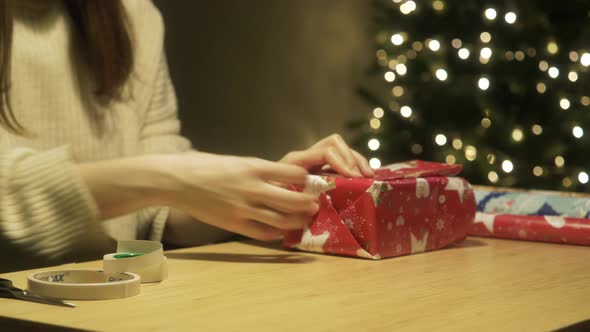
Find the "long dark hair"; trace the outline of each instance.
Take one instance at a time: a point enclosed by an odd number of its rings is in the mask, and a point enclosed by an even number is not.
[[[78,32],[79,48],[83,54],[88,67],[94,78],[96,88],[95,95],[103,102],[108,102],[122,98],[122,90],[132,73],[133,67],[133,51],[132,38],[128,18],[120,0],[64,0],[65,6],[72,19],[73,27]],[[13,24],[13,20],[7,0],[0,0],[0,125],[11,132],[18,134],[25,134],[26,130],[17,120],[10,106],[10,74]]]

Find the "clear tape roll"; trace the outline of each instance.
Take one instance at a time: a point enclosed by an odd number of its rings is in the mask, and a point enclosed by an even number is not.
[[[131,272],[140,275],[142,283],[158,282],[167,278],[168,272],[167,260],[163,253],[163,247],[160,242],[143,240],[131,240],[127,241],[118,241],[117,253],[108,254],[103,256],[103,270],[108,273],[123,272]]]
[[[46,297],[67,300],[103,300],[130,297],[140,293],[140,276],[136,274],[127,272],[119,273],[109,273],[97,270],[57,270],[32,273],[28,276],[28,290],[32,293]]]

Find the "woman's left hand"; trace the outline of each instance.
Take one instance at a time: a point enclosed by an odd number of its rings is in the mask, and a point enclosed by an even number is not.
[[[339,134],[334,134],[321,140],[306,150],[290,152],[282,158],[279,162],[297,165],[305,168],[311,172],[329,167],[342,175],[349,177],[373,177],[374,173],[367,160],[360,154],[349,147]]]

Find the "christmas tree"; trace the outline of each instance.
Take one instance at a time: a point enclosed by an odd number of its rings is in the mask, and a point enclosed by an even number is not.
[[[363,87],[360,91],[370,105],[370,115],[355,125],[359,135],[358,146],[370,157],[372,166],[408,159],[421,159],[464,164],[463,176],[473,183],[528,188],[587,191],[590,169],[590,82],[588,74],[590,63],[590,2],[583,0],[432,1],[376,0],[376,61],[372,74],[380,83]]]

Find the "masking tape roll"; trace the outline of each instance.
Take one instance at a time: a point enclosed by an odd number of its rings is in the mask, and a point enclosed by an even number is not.
[[[104,255],[103,260],[103,270],[108,273],[123,272],[131,272],[140,275],[142,283],[157,282],[166,279],[168,274],[167,260],[163,253],[163,247],[160,242],[143,240],[131,240],[127,241],[118,241],[117,253]]]
[[[130,297],[140,293],[140,276],[133,273],[108,273],[103,271],[93,270],[58,270],[54,271],[48,271],[31,273],[28,277],[28,290],[32,293],[46,297],[67,300],[103,300]]]

